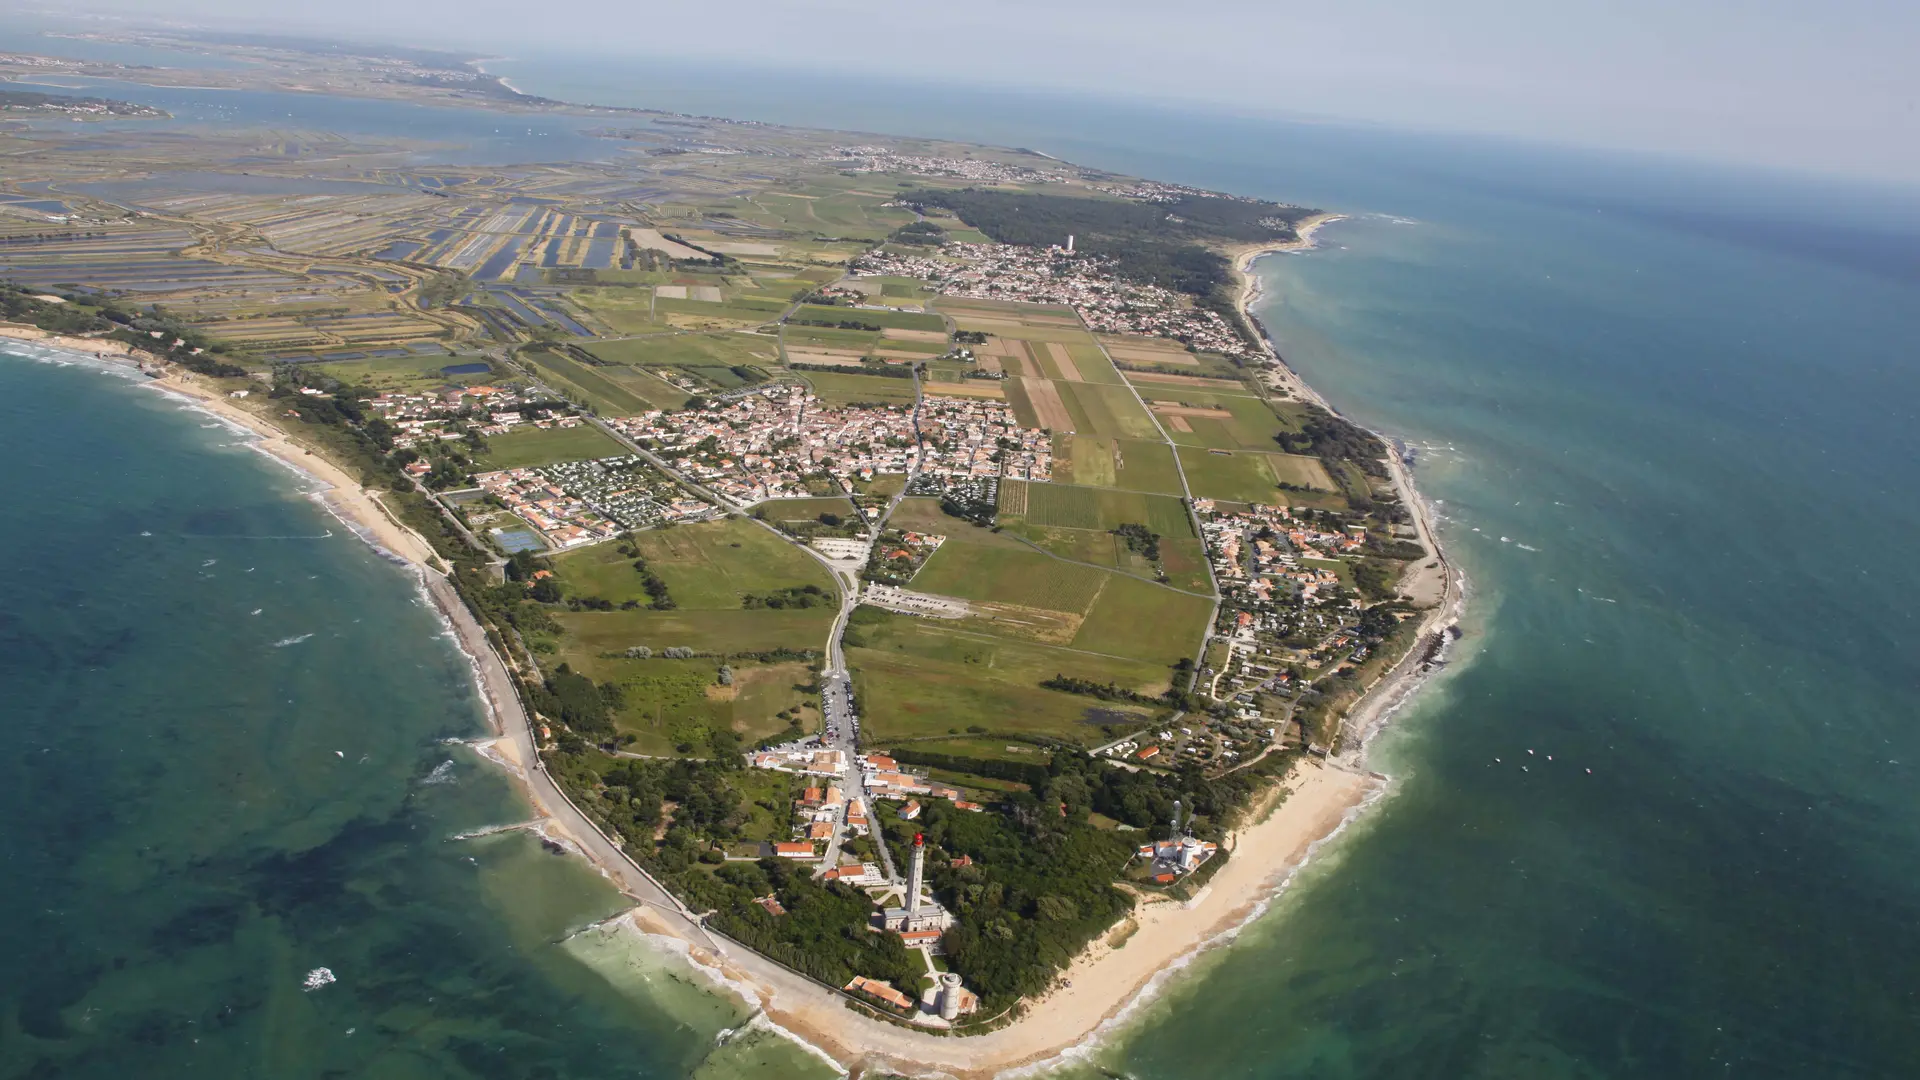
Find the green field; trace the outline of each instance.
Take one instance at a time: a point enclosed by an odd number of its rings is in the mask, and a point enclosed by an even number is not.
[[[828,604],[802,613],[824,612],[831,621],[833,586],[827,571],[803,550],[767,529],[746,519],[731,519],[647,530],[636,534],[635,541],[650,570],[667,583],[671,597],[682,611],[738,611],[744,595],[815,584],[828,593]],[[647,601],[641,575],[610,542],[561,555],[554,560],[555,571],[570,595],[598,596],[617,604],[629,599]],[[788,612],[759,611],[748,614],[777,615]]]
[[[1065,483],[1179,495],[1182,490],[1172,447],[1158,440],[1119,440],[1076,433],[1056,437],[1056,475]]]
[[[746,332],[661,334],[624,340],[585,343],[582,347],[609,363],[643,366],[706,366],[765,365],[778,361],[777,343],[773,336]]]
[[[748,746],[787,729],[796,710],[803,729],[818,728],[818,714],[806,689],[814,681],[810,665],[800,662],[764,664],[731,660],[735,680],[732,686],[721,686],[716,675],[722,662],[716,658],[677,660],[590,656],[574,660],[573,666],[596,681],[620,686],[623,702],[614,717],[616,732],[636,736],[628,750],[645,754],[672,755],[685,745],[694,757],[712,754],[708,732],[714,729],[732,731]]]
[[[1086,612],[1106,581],[1111,575],[1097,569],[1062,561],[1021,546],[1002,547],[968,542],[964,534],[950,538],[927,562],[912,580],[912,589],[987,602],[1009,604],[1075,614]]]
[[[1158,440],[1161,434],[1153,421],[1126,386],[1089,383],[1055,382],[1056,386],[1075,421],[1075,432],[1114,438]]]
[[[475,458],[475,471],[489,471],[551,464],[558,462],[621,456],[630,453],[626,448],[596,428],[586,424],[569,429],[541,429],[525,426],[504,435],[492,436],[486,439],[487,452]]]
[[[1077,322],[1077,317],[1070,307],[1018,301],[1008,301],[967,297],[944,297],[937,298],[936,307],[950,314],[975,313],[997,318],[1015,318],[1031,316],[1054,321]]]
[[[1168,433],[1173,442],[1185,445],[1224,449],[1272,451],[1276,449],[1275,436],[1282,431],[1294,430],[1294,426],[1280,417],[1260,398],[1245,395],[1200,391],[1185,387],[1166,387],[1143,383],[1137,388],[1148,402],[1174,402],[1195,407],[1220,408],[1232,413],[1231,418],[1222,417],[1188,416],[1183,418],[1193,430],[1184,433],[1168,425]],[[1170,418],[1162,416],[1163,425]]]
[[[886,404],[911,404],[915,399],[915,381],[910,378],[895,378],[831,372],[807,371],[801,373],[822,402],[835,407],[861,403]]]
[[[1280,491],[1278,484],[1284,476],[1286,482],[1332,491],[1334,485],[1317,459],[1291,455],[1250,451],[1226,453],[1184,446],[1179,449],[1181,463],[1196,498],[1210,498],[1241,502],[1276,504],[1302,501],[1298,494]]]
[[[982,313],[966,313],[950,312],[958,329],[982,332],[1034,342],[1057,342],[1065,344],[1092,344],[1094,339],[1090,334],[1074,325],[1037,324],[1024,320],[1015,325],[1013,318]]]
[[[1018,536],[1051,553],[1069,559],[1115,569],[1130,574],[1152,576],[1153,568],[1143,557],[1130,551],[1120,538],[1103,531],[1038,526],[1015,519],[1007,519],[1003,531]]]
[[[833,349],[866,351],[876,347],[882,338],[877,332],[820,327],[798,326],[787,324],[782,331],[782,339],[788,347],[813,347]]]
[[[522,354],[560,389],[569,391],[599,414],[611,416],[628,416],[648,411],[656,407],[647,397],[611,378],[601,369],[582,364],[557,352],[529,350]]]
[[[853,321],[884,328],[940,332],[944,332],[946,328],[945,320],[939,315],[908,312],[812,305],[801,305],[790,318],[796,320],[821,320],[829,322]]]
[[[619,652],[643,644],[657,650],[678,645],[711,652],[760,652],[778,649],[822,651],[834,614],[832,607],[801,610],[708,610],[581,612],[557,612],[553,617],[568,633],[560,657],[574,662],[606,651]]]
[[[1090,342],[1077,342],[1068,344],[1067,348],[1082,379],[1087,382],[1107,384],[1120,384],[1124,381],[1121,375],[1098,346]]]
[[[906,474],[889,473],[887,474],[878,474],[870,481],[854,481],[856,489],[864,493],[880,496],[893,496],[903,492],[907,478]]]
[[[1011,537],[994,533],[965,520],[945,514],[940,508],[939,500],[931,497],[913,497],[903,499],[896,507],[888,521],[889,527],[947,536],[976,545],[1004,547],[1020,547],[1019,542]]]
[[[1212,607],[1210,599],[1179,592],[1140,579],[1112,574],[1073,641],[1074,648],[1123,656],[1169,665],[1183,656],[1192,657],[1201,643]]]
[[[666,329],[666,323],[653,313],[651,289],[621,288],[584,288],[569,291],[568,298],[619,334],[631,334]]]
[[[832,514],[845,519],[855,516],[855,509],[850,500],[844,497],[821,497],[815,498],[774,499],[759,503],[753,508],[753,512],[769,521],[816,521],[822,513]]]
[[[1126,523],[1144,524],[1152,531],[1169,538],[1191,538],[1195,535],[1185,505],[1176,497],[1102,488],[1052,483],[1025,484],[1026,520],[1033,525],[1106,531]]]
[[[1155,710],[1042,689],[1038,683],[1059,673],[1115,684],[1150,695],[1166,689],[1169,672],[1152,664],[1094,656],[1068,649],[977,634],[906,616],[889,616],[864,608],[859,633],[866,644],[846,650],[863,711],[863,736],[879,744],[967,733],[967,728],[982,727],[999,736],[1048,736],[1088,745],[1105,740],[1101,724],[1140,724]]]
[[[444,367],[480,362],[477,358],[437,355],[417,357],[389,357],[317,363],[305,366],[305,370],[317,370],[342,382],[386,392],[427,392],[450,385],[477,385],[490,382],[497,377],[494,373],[450,377],[441,373]]]
[[[1207,594],[1212,592],[1212,583],[1207,567],[1204,545],[1197,539],[1175,540],[1163,539],[1160,544],[1162,565],[1170,585],[1176,588]]]

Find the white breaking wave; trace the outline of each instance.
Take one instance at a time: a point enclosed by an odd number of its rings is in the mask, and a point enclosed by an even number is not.
[[[299,644],[315,636],[314,633],[307,633],[282,639],[273,643],[273,648],[282,648]]]

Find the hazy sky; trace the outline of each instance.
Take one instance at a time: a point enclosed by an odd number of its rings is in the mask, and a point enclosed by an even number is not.
[[[262,5],[253,0],[97,0],[87,6],[150,16],[297,21],[345,36],[476,45],[506,54],[574,49],[601,54],[681,54],[728,62],[820,68],[1008,87],[1047,87],[1230,103],[1246,110],[1304,114],[1660,151],[1920,183],[1920,2],[1909,0],[1460,0],[1440,4],[1409,0],[1201,0],[951,0],[947,3],[747,0],[329,0],[325,4]]]

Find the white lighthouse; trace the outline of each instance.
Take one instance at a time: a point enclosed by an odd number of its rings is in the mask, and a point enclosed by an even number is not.
[[[915,834],[905,897],[902,906],[884,909],[880,920],[882,928],[904,933],[943,931],[953,924],[953,916],[934,899],[923,899],[926,850],[923,834]]]
[[[906,898],[906,908],[909,919],[917,917],[920,912],[925,859],[925,848],[923,834],[915,833],[913,851]]]

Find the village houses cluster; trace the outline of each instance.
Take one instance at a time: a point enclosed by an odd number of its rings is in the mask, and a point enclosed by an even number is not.
[[[738,505],[813,494],[809,481],[826,473],[847,491],[855,480],[871,480],[876,474],[917,472],[935,476],[1005,476],[1043,481],[1051,478],[1051,438],[1045,430],[1022,429],[1004,403],[928,396],[922,404],[921,430],[930,436],[923,442],[915,428],[913,409],[890,407],[828,408],[803,387],[776,384],[699,411],[668,412],[654,411],[612,422],[617,428],[674,463],[681,473]]]
[[[875,251],[862,256],[849,266],[856,275],[906,276],[925,281],[930,289],[949,296],[1067,305],[1077,310],[1095,332],[1161,337],[1177,340],[1196,350],[1254,361],[1271,359],[1251,345],[1217,312],[1191,306],[1181,294],[1163,288],[1126,281],[1113,275],[1111,260],[1057,246],[1042,249],[1012,245],[950,242],[942,246],[938,256],[896,255]]]
[[[1347,624],[1355,601],[1347,600],[1345,610],[1327,611],[1325,600],[1339,583],[1337,572],[1327,566],[1309,565],[1303,560],[1328,561],[1360,553],[1365,543],[1362,525],[1334,532],[1285,507],[1256,504],[1237,511],[1220,511],[1211,500],[1194,503],[1222,599],[1217,634],[1230,648],[1229,668],[1238,675],[1226,696],[1245,691],[1291,691],[1294,680],[1284,667],[1302,659],[1317,666],[1343,657],[1354,662],[1364,658],[1366,646]],[[1280,639],[1305,640],[1311,643],[1303,647],[1287,647]]]
[[[987,182],[1028,183],[1063,182],[1067,177],[1053,172],[1045,172],[1031,167],[971,158],[929,157],[900,154],[887,147],[862,145],[834,147],[820,161],[846,173],[900,173]]]
[[[482,489],[499,500],[510,512],[533,525],[558,551],[610,539],[626,531],[666,521],[674,523],[704,519],[717,512],[710,504],[692,497],[667,477],[635,456],[565,462],[537,468],[525,467],[480,474],[476,479]]]
[[[843,809],[845,829],[854,836],[870,835],[869,808],[859,796],[849,797],[839,782],[845,774],[845,751],[804,746],[757,751],[747,757],[752,767],[819,778],[823,783],[809,786],[795,803],[794,840],[773,844],[776,857],[813,860],[823,856],[821,845],[832,840]],[[898,817],[911,822],[921,815],[920,797],[946,799],[959,809],[981,813],[985,806],[965,799],[962,789],[932,781],[904,769],[889,755],[874,753],[856,757],[867,795],[873,799],[903,801]],[[866,882],[857,862],[847,862],[843,866],[826,868],[825,877],[858,886],[887,884],[874,870],[875,881]]]
[[[481,385],[430,392],[384,392],[368,400],[366,405],[395,428],[395,446],[408,447],[434,439],[452,440],[464,437],[466,425],[475,424],[483,436],[504,435],[524,424],[540,428],[579,426],[584,421],[573,415],[529,417],[522,411],[527,402],[516,388]]]

